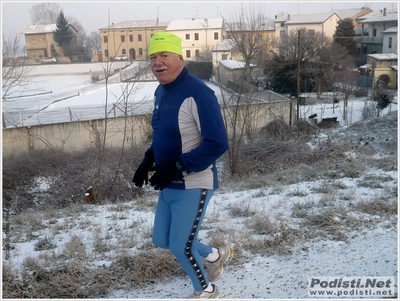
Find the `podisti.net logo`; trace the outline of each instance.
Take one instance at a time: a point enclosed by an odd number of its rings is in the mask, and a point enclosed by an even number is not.
[[[308,296],[312,297],[341,298],[395,298],[395,281],[394,277],[376,276],[355,276],[335,277],[316,276],[312,277],[308,277]]]

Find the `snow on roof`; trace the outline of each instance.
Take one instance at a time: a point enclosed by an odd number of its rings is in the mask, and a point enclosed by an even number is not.
[[[317,23],[321,23],[325,22],[328,18],[335,14],[336,13],[329,12],[328,13],[312,14],[292,15],[288,15],[287,19],[286,24],[304,24]]]
[[[220,60],[220,64],[221,64],[226,67],[233,70],[234,69],[240,69],[245,67],[245,63],[244,62],[240,62],[235,60]]]
[[[129,21],[123,21],[118,23],[114,23],[110,26],[106,26],[99,29],[118,28],[118,29],[125,28],[136,28],[155,27],[166,27],[168,24],[168,22],[157,22],[157,20],[133,20]]]
[[[392,26],[394,27],[391,27],[387,29],[382,32],[383,34],[392,33],[397,33],[398,31],[398,30],[397,26]]]
[[[397,60],[398,57],[397,54],[391,53],[379,53],[375,54],[368,54],[368,56],[376,59],[381,61],[386,60]]]
[[[204,29],[221,29],[223,26],[223,18],[188,18],[186,19],[175,19],[170,21],[168,25],[166,30],[169,31],[183,30]]]
[[[56,24],[39,24],[37,25],[31,25],[26,28],[22,33],[25,34],[32,34],[43,33],[47,33],[55,31],[57,27]]]
[[[360,21],[360,23],[375,23],[379,22],[396,21],[398,20],[398,17],[397,10],[395,11],[386,11],[385,16],[383,12],[373,12],[369,14],[366,15],[364,20]]]
[[[248,23],[238,22],[229,22],[227,25],[226,31],[228,32],[232,31],[254,31],[254,25],[246,24]],[[275,20],[264,19],[259,27],[259,30],[265,30],[263,31],[271,30],[275,30]]]
[[[347,18],[352,18],[354,17],[365,9],[365,7],[363,7],[361,8],[343,9],[337,9],[333,10],[330,12],[331,14],[336,13],[339,17],[339,18],[343,20]]]
[[[218,62],[227,68],[231,69],[231,70],[244,68],[246,63],[234,60],[220,60],[220,62]]]
[[[374,16],[376,16],[383,15],[384,11],[385,10],[377,10],[373,11],[363,16],[361,16],[357,19],[365,19],[370,18]],[[397,15],[397,8],[393,9],[386,9],[386,13],[396,13]]]
[[[230,39],[226,39],[211,49],[211,51],[228,51],[232,50],[232,49],[235,45],[235,44],[234,40]]]

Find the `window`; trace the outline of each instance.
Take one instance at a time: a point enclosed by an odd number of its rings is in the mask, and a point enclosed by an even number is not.
[[[132,42],[133,42],[133,35],[129,35],[129,41]]]
[[[218,32],[214,32],[214,40],[218,40],[219,38]]]
[[[107,48],[105,51],[105,56],[108,57],[109,55]]]
[[[373,37],[376,37],[377,35],[377,30],[375,27],[373,30]]]
[[[104,36],[104,43],[108,43],[108,36]]]
[[[200,55],[200,51],[199,50],[195,50],[195,57],[199,57]]]
[[[271,42],[273,41],[274,37],[272,34],[268,36],[268,41]]]
[[[143,55],[143,49],[141,48],[139,48],[139,55]]]
[[[389,37],[388,44],[388,48],[391,49],[392,47],[392,37]]]
[[[142,40],[142,35],[140,34],[138,34],[138,41],[141,42]]]
[[[186,58],[190,58],[191,56],[190,50],[186,50]]]
[[[190,34],[185,34],[185,38],[186,40],[190,40]]]
[[[126,49],[122,49],[122,54],[125,54],[126,56]]]
[[[125,42],[125,36],[123,35],[121,35],[121,42]]]
[[[222,60],[227,60],[228,59],[228,55],[226,54],[222,54],[221,59]]]
[[[194,39],[197,40],[199,40],[199,34],[197,33],[194,34]]]

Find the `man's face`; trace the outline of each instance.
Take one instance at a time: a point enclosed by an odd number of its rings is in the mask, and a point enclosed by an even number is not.
[[[158,52],[150,55],[151,67],[153,73],[156,77],[160,84],[164,85],[170,83],[176,79],[182,70],[184,65],[183,58],[177,54],[169,52]]]

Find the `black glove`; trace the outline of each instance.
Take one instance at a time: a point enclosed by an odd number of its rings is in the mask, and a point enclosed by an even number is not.
[[[152,151],[147,151],[143,160],[137,169],[133,177],[132,182],[138,187],[142,187],[144,182],[145,182],[146,186],[148,182],[148,172],[151,166],[153,165],[154,161],[154,155]]]
[[[186,170],[186,166],[181,158],[176,158],[175,160],[169,161],[155,166],[149,169],[151,171],[155,171],[155,173],[149,180],[150,184],[153,186],[155,190],[162,190],[167,187],[178,173],[182,171]]]

